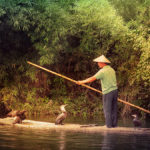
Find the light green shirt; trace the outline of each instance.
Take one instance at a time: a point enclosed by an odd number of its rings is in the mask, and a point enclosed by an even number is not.
[[[117,89],[116,74],[113,68],[112,68],[108,65],[105,66],[97,72],[94,76],[96,79],[100,79],[101,81],[102,90],[103,94],[106,94],[112,91]]]

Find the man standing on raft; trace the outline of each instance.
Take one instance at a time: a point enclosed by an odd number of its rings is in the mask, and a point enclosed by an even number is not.
[[[95,75],[86,79],[81,81],[77,81],[77,84],[82,84],[92,82],[96,80],[96,79],[100,79],[101,81],[102,90],[103,96],[103,107],[105,119],[106,127],[111,128],[117,127],[117,100],[118,94],[116,78],[116,74],[113,68],[112,69],[109,65],[111,62],[103,55],[99,57],[93,60],[93,61],[98,63],[99,68],[101,68]]]

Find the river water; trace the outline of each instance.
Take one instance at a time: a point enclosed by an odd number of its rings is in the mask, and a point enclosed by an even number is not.
[[[70,131],[66,131],[46,130],[24,129],[7,126],[4,126],[0,125],[0,150],[150,150],[150,135],[146,134],[136,134],[114,133],[89,133]],[[82,123],[80,124],[95,123],[104,124],[104,120],[85,120],[78,118],[79,119],[66,120],[66,123]],[[119,126],[133,126],[131,120],[123,120],[125,121],[120,120],[119,122]],[[49,121],[48,118],[39,119],[35,118],[33,119],[36,120],[45,121]],[[149,123],[145,122],[143,126],[148,128],[150,127]]]

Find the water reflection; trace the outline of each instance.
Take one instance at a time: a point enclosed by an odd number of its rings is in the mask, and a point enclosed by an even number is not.
[[[7,126],[0,126],[0,150],[121,150],[150,150],[150,145],[149,143],[150,139],[150,135],[139,134],[111,133],[106,132],[98,133],[88,133],[71,131],[51,130],[35,130],[15,128]],[[92,123],[96,123],[94,122],[89,122]]]
[[[60,133],[59,140],[60,138],[59,145],[59,150],[65,150],[66,142],[66,132],[62,131]]]
[[[102,147],[101,150],[121,150],[119,149],[123,150],[124,148],[125,147],[121,147],[120,144],[122,143],[124,145],[121,141],[121,139],[122,138],[125,140],[122,136],[120,139],[120,135],[119,137],[118,134],[113,134],[115,133],[111,134],[113,133],[104,132],[103,134],[102,132],[103,139],[102,143]],[[124,137],[126,137],[125,135]]]
[[[150,149],[150,145],[148,141],[150,140],[150,135],[133,134],[118,134],[105,132],[103,135],[102,147],[100,148],[103,150],[130,150],[128,149],[133,150],[148,150]]]
[[[103,137],[102,146],[102,150],[107,150],[109,147],[109,150],[112,150],[113,146],[112,148],[113,143],[112,145],[113,141],[112,142],[113,139],[108,133],[104,132],[103,135],[104,139]]]

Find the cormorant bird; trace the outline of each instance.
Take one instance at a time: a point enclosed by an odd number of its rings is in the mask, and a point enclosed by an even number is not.
[[[13,110],[7,114],[7,117],[14,117],[18,114],[19,114],[20,111],[18,110]]]
[[[13,124],[20,123],[18,124],[22,123],[22,120],[26,119],[25,113],[26,111],[24,109],[23,111],[19,111],[14,118]]]
[[[58,125],[63,125],[63,121],[66,119],[67,115],[67,110],[66,112],[65,108],[67,105],[66,103],[65,105],[61,105],[60,108],[60,109],[62,113],[59,115],[58,116],[56,119],[55,124]]]
[[[21,118],[19,116],[15,116],[17,117],[14,117],[14,122],[13,120],[12,124],[17,124],[15,123],[21,124],[22,122]]]
[[[6,115],[9,117],[14,117],[14,119],[13,124],[20,123],[22,123],[22,120],[26,119],[26,118],[25,114],[26,110],[21,111],[17,110],[13,111],[12,111]]]
[[[135,114],[131,116],[135,117],[134,118],[133,121],[134,127],[141,127],[142,124],[140,120],[139,120],[137,115]]]

